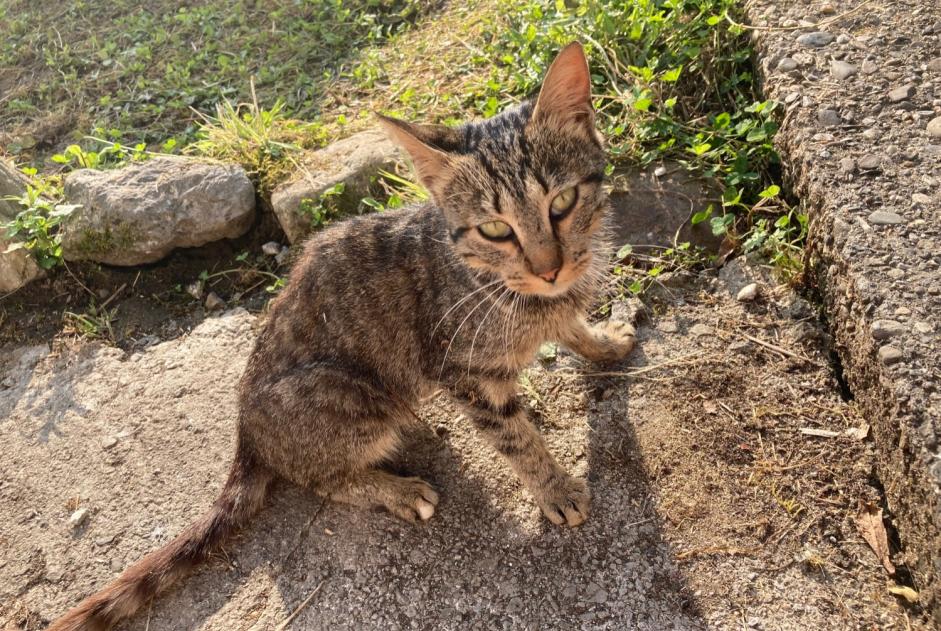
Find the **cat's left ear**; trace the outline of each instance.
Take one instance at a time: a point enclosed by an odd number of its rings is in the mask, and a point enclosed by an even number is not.
[[[436,200],[440,200],[445,186],[450,179],[454,168],[454,158],[446,151],[450,147],[455,146],[459,139],[456,131],[447,127],[436,125],[418,125],[383,115],[377,114],[379,122],[392,140],[407,152],[413,163],[420,181]]]
[[[577,133],[586,134],[593,140],[598,140],[597,133],[594,128],[594,112],[591,102],[591,82],[588,63],[581,43],[576,41],[569,44],[560,51],[548,70],[535,105],[532,120],[557,128],[568,128]]]

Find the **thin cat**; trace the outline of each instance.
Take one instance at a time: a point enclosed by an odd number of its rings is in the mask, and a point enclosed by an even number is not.
[[[570,476],[555,460],[517,398],[517,378],[542,343],[552,339],[595,362],[624,358],[636,342],[632,326],[617,321],[590,327],[584,316],[603,278],[609,251],[603,227],[610,206],[602,186],[606,158],[594,124],[588,66],[580,43],[564,47],[550,67],[538,97],[489,119],[454,128],[413,124],[383,116],[380,123],[407,152],[433,201],[417,207],[360,217],[333,226],[308,241],[286,287],[274,302],[240,383],[237,449],[228,479],[208,513],[163,548],[149,554],[49,627],[54,631],[104,630],[133,613],[216,549],[223,538],[261,509],[271,481],[281,477],[331,499],[360,507],[381,507],[408,521],[429,520],[438,505],[438,493],[421,478],[395,476],[381,466],[395,452],[420,400],[438,388],[448,391],[461,406],[469,420],[508,462],[551,523],[574,527],[586,521],[590,497],[585,481]]]

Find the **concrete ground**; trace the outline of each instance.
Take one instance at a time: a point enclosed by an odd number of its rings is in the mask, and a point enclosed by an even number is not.
[[[921,0],[872,1],[847,0],[784,2],[776,0],[755,0],[746,4],[749,22],[761,28],[753,32],[766,95],[785,104],[784,123],[777,137],[791,186],[811,218],[809,246],[812,279],[819,287],[850,388],[864,415],[871,420],[879,460],[878,475],[886,491],[888,509],[900,535],[900,547],[912,573],[908,579],[919,592],[922,606],[933,611],[935,623],[941,625],[941,390],[941,345],[937,322],[941,304],[941,2]]]
[[[855,406],[844,400],[827,361],[826,338],[808,304],[784,287],[774,287],[764,270],[734,262],[718,275],[666,277],[644,303],[617,301],[611,306],[617,318],[638,317],[640,346],[627,364],[602,371],[564,353],[527,371],[521,389],[552,449],[567,469],[588,477],[594,498],[590,520],[578,530],[550,526],[508,470],[443,397],[422,407],[423,424],[395,466],[423,476],[439,489],[443,500],[431,522],[418,528],[388,516],[323,503],[305,490],[281,484],[264,512],[215,559],[122,628],[136,630],[276,629],[313,593],[289,629],[780,629],[919,628],[918,616],[886,591],[886,573],[855,527],[859,503],[881,501],[870,475],[876,459]],[[239,308],[206,320],[186,335],[131,352],[73,339],[16,350],[0,366],[0,629],[38,629],[184,527],[207,507],[223,480],[234,438],[234,387],[262,319]],[[732,296],[750,280],[759,280],[758,298],[741,303]],[[85,520],[74,528],[68,520],[78,509],[88,509]]]

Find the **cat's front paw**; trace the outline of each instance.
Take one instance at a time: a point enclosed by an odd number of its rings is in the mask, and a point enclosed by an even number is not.
[[[563,474],[557,478],[545,488],[541,489],[537,495],[537,502],[545,515],[553,524],[573,527],[580,525],[587,519],[590,500],[590,493],[585,480]]]
[[[597,351],[591,359],[595,361],[615,361],[623,359],[629,354],[636,344],[636,332],[634,327],[628,323],[619,321],[609,320],[592,327],[591,330],[598,345]]]

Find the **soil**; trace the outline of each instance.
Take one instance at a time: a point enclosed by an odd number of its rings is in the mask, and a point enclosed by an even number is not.
[[[637,319],[639,347],[624,365],[599,368],[566,353],[530,367],[520,385],[553,452],[570,471],[588,477],[594,498],[590,520],[577,530],[562,530],[549,524],[515,478],[444,397],[433,398],[419,411],[424,423],[394,466],[428,479],[443,495],[432,522],[418,528],[386,516],[322,502],[306,490],[281,483],[264,512],[213,560],[122,628],[131,629],[274,629],[300,608],[290,628],[537,629],[894,629],[921,628],[920,612],[888,593],[886,571],[855,528],[860,503],[882,503],[871,439],[854,403],[844,399],[815,310],[786,286],[777,286],[764,268],[734,260],[718,272],[667,274],[640,301],[617,298],[609,305],[614,317]],[[39,629],[148,551],[165,542],[206,509],[223,480],[234,440],[236,383],[263,317],[240,307],[208,315],[181,308],[168,328],[163,314],[139,318],[117,345],[60,332],[47,344],[40,326],[0,363],[0,629]],[[752,279],[761,286],[754,302],[738,302],[734,294]],[[166,265],[178,283],[190,280],[193,271]],[[144,293],[136,291],[112,303],[121,309]],[[79,508],[89,512],[77,528],[68,522]],[[161,302],[143,303],[141,314]]]

